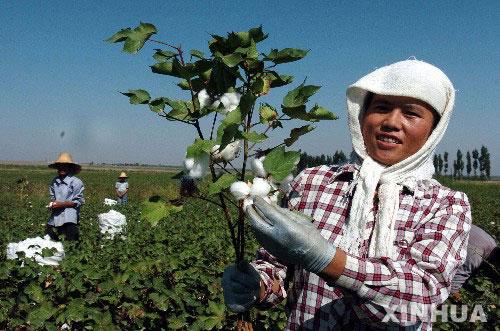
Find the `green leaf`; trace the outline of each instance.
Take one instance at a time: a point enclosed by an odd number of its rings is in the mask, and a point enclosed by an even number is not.
[[[294,77],[290,75],[280,75],[276,72],[274,71],[270,71],[265,75],[270,81],[271,79],[271,88],[279,87],[292,83],[294,79]]]
[[[214,140],[210,140],[196,139],[194,143],[187,148],[187,153],[186,155],[189,159],[189,157],[193,157],[195,158],[203,154],[210,154],[212,149],[215,144]]]
[[[290,137],[285,139],[284,142],[285,143],[287,147],[291,146],[294,142],[298,140],[299,137],[315,129],[315,127],[311,125],[306,125],[301,127],[292,129],[290,133]]]
[[[283,107],[282,108],[283,113],[294,119],[299,119],[307,121],[316,122],[317,120],[310,117],[306,110],[305,104],[301,106],[289,108]]]
[[[162,311],[167,311],[167,310],[169,307],[169,298],[168,296],[159,294],[159,293],[154,292],[149,294],[149,298],[158,309]]]
[[[132,104],[148,104],[150,99],[150,96],[148,92],[144,90],[140,89],[138,90],[130,90],[127,92],[121,92],[121,94],[122,94],[129,97],[129,102]]]
[[[177,173],[170,178],[172,179],[181,179],[183,177],[184,173],[184,171],[181,171]]]
[[[241,115],[243,119],[251,110],[254,106],[257,98],[253,93],[249,92],[243,94],[240,100],[239,108]],[[234,112],[234,111],[230,113],[230,114]],[[240,122],[238,123],[241,123],[241,119]]]
[[[319,120],[337,120],[338,118],[335,114],[327,110],[327,109],[316,104],[309,113],[310,117]]]
[[[167,203],[157,196],[153,196],[143,202],[141,206],[141,219],[148,221],[152,226],[156,226],[160,220],[166,218],[170,214],[182,210],[182,206],[174,206]]]
[[[253,60],[257,59],[259,55],[258,51],[256,47],[256,44],[253,39],[250,42],[250,46],[246,47],[238,47],[234,52],[234,53],[238,53],[242,55],[243,55],[244,58],[249,59],[253,59]]]
[[[190,51],[190,55],[197,58],[202,59],[204,59],[204,55],[203,52],[202,52],[198,50],[194,49]]]
[[[314,95],[321,87],[320,86],[308,85],[301,84],[298,87],[287,93],[283,100],[283,106],[287,108],[292,108],[302,106],[308,102],[310,96]]]
[[[129,28],[124,28],[126,29],[122,29],[107,39],[105,40],[110,43],[115,43],[125,41],[128,37],[129,33],[130,35],[131,29]]]
[[[270,53],[266,56],[264,58],[265,61],[271,61],[276,64],[291,62],[299,60],[303,58],[307,55],[308,51],[309,50],[305,50],[293,48],[286,48],[279,51],[276,49],[272,49]]]
[[[223,121],[219,127],[217,131],[217,143],[220,145],[219,149],[222,150],[229,144],[235,140],[235,139],[239,139],[242,138],[242,135],[238,128],[239,128],[239,124],[225,124]]]
[[[41,303],[44,299],[44,297],[43,292],[39,284],[33,282],[28,285],[24,291],[28,296],[31,300],[37,303]]]
[[[264,104],[261,104],[259,109],[260,123],[265,124],[266,124],[275,120],[278,116],[278,114],[274,107],[266,103],[262,103]]]
[[[242,122],[243,117],[241,111],[239,107],[229,113],[227,115],[222,122],[223,123],[227,125],[232,124],[236,124],[240,125]]]
[[[209,190],[208,195],[213,195],[218,193],[225,189],[230,187],[233,182],[237,181],[237,176],[233,174],[224,173],[216,182],[210,184],[209,186]]]
[[[165,62],[178,55],[177,53],[171,51],[158,49],[155,49],[156,52],[154,53],[153,58],[159,62]]]
[[[264,160],[263,164],[266,171],[272,175],[275,180],[279,182],[284,179],[287,175],[291,173],[299,161],[300,157],[300,152],[295,151],[291,151],[285,152],[285,147],[281,146],[272,150],[271,152],[267,154]]]
[[[57,311],[57,309],[53,307],[49,304],[45,303],[38,307],[31,310],[29,314],[27,319],[30,324],[37,329],[43,326],[47,320],[49,320]]]
[[[213,301],[209,301],[208,306],[208,311],[209,311],[215,315],[218,316],[224,316],[225,314],[225,305],[220,303],[217,303]]]
[[[167,99],[163,97],[161,97],[150,101],[149,104],[150,110],[156,113],[162,112],[164,109]]]
[[[132,30],[129,28],[121,30],[106,40],[111,43],[124,42],[123,51],[128,53],[133,54],[137,53],[144,45],[144,44],[152,35],[157,33],[157,30],[155,26],[149,23],[141,23],[136,28]]]
[[[152,66],[151,67],[152,72],[159,74],[167,75],[179,78],[190,79],[196,75],[196,68],[195,64],[191,63],[187,63],[183,66],[175,57],[172,61],[169,61],[157,63]]]
[[[194,92],[198,92],[205,88],[205,85],[202,79],[198,78],[193,78],[195,79],[191,79],[191,82],[192,88]],[[189,84],[187,80],[183,79],[176,85],[178,86],[182,89],[184,90],[188,90],[190,89]]]
[[[225,65],[231,68],[236,66],[242,61],[243,61],[242,55],[239,53],[233,53],[222,57],[222,60]]]
[[[264,40],[268,37],[268,36],[269,35],[263,32],[262,25],[261,26],[254,28],[253,28],[248,31],[251,38],[251,39],[257,43]]]
[[[70,301],[66,308],[64,312],[65,318],[66,321],[79,322],[84,320],[85,319],[86,309],[86,303],[84,299],[80,298],[74,298],[74,299]]]
[[[259,95],[265,95],[269,92],[270,88],[270,80],[260,77],[253,79],[251,83],[251,89],[254,94]]]
[[[267,139],[268,138],[265,134],[261,133],[258,133],[254,131],[250,132],[246,132],[242,133],[243,138],[251,142],[258,143],[259,143]]]

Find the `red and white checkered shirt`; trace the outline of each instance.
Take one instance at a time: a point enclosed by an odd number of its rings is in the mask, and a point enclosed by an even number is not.
[[[257,259],[251,263],[260,273],[266,287],[266,297],[257,306],[262,309],[273,307],[287,297],[287,310],[289,314],[286,330],[361,330],[376,329],[431,330],[432,321],[425,317],[448,297],[452,278],[458,267],[464,262],[471,221],[470,207],[466,194],[441,186],[436,180],[416,181],[415,187],[403,187],[399,197],[400,201],[395,227],[397,260],[385,257],[375,258],[368,256],[369,238],[364,241],[357,256],[348,254],[343,274],[333,283],[327,283],[324,279],[297,266],[289,266],[279,261],[263,248],[258,251]],[[321,235],[334,245],[338,244],[343,235],[343,226],[348,218],[354,185],[350,185],[359,168],[351,163],[340,167],[321,166],[304,170],[292,183],[288,204],[289,208],[300,211],[312,217]],[[374,221],[366,223],[367,229],[373,231]],[[290,286],[287,292],[287,280]],[[372,212],[377,212],[375,205]]]

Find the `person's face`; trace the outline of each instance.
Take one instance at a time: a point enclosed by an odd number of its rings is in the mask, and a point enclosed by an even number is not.
[[[368,155],[381,164],[389,166],[393,165],[403,160],[417,152],[426,142],[433,129],[434,123],[434,118],[438,116],[432,108],[426,103],[420,100],[408,97],[380,95],[374,94],[371,102],[368,106],[362,118],[361,129],[365,145]]]
[[[67,165],[61,164],[57,166],[57,170],[58,174],[59,177],[63,178],[67,176],[71,169],[71,167]]]

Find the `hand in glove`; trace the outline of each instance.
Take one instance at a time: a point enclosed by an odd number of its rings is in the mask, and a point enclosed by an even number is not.
[[[228,266],[224,271],[222,279],[222,284],[225,303],[230,310],[234,312],[241,313],[247,311],[255,302],[259,298],[260,288],[260,276],[256,269],[246,262],[242,262],[238,266],[234,265]]]
[[[260,244],[267,250],[276,257],[291,264],[300,265],[305,269],[317,274],[321,272],[330,263],[334,257],[337,249],[325,239],[321,235],[318,229],[313,224],[311,219],[302,213],[294,212],[284,208],[269,204],[260,197],[255,197],[253,205],[249,206],[246,211],[250,219],[250,222],[256,237]]]

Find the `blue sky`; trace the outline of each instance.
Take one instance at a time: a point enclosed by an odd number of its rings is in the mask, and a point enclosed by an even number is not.
[[[155,45],[148,45],[137,55],[132,56],[121,52],[119,45],[105,43],[105,39],[123,27],[135,27],[140,21],[154,23],[160,32],[155,38],[177,44],[181,43],[186,50],[194,48],[207,52],[209,33],[224,34],[229,31],[242,31],[261,24],[270,37],[261,44],[263,52],[275,48],[293,47],[310,49],[310,53],[304,60],[283,66],[280,72],[294,74],[297,83],[306,78],[308,83],[323,86],[311,100],[329,108],[340,116],[340,120],[318,124],[316,131],[302,138],[296,146],[311,154],[332,153],[338,149],[351,151],[345,111],[345,90],[347,86],[372,69],[412,56],[437,65],[449,76],[458,91],[454,115],[437,152],[448,151],[454,157],[458,148],[464,151],[487,145],[492,156],[492,174],[500,175],[499,115],[500,75],[500,2],[496,1],[399,1],[184,1],[84,1],[0,1],[0,47],[1,51],[0,70],[0,160],[53,160],[61,150],[69,150],[77,161],[181,164],[187,146],[193,141],[195,134],[191,127],[171,123],[157,117],[145,107],[129,105],[128,99],[117,92],[141,88],[148,90],[152,96],[187,97],[175,85],[176,81],[165,76],[152,74],[147,67],[155,62],[151,57]],[[283,87],[263,100],[278,106],[288,89]],[[275,137],[274,142],[286,135],[289,130]]]

